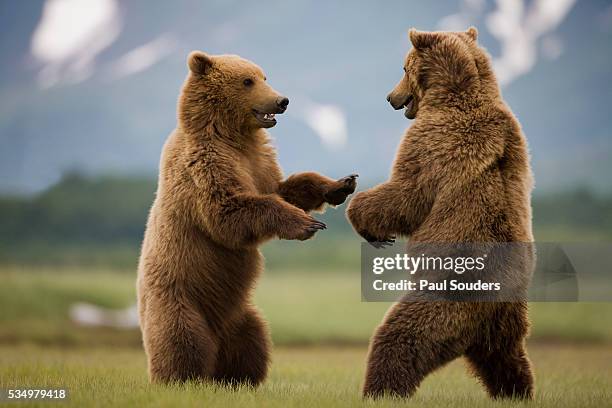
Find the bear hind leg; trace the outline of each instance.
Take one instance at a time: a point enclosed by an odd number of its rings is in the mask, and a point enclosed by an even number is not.
[[[507,348],[491,351],[485,346],[473,346],[467,351],[466,356],[476,375],[480,379],[487,389],[492,398],[508,398],[533,399],[534,380],[530,361],[527,356],[523,341],[517,341],[515,344]]]
[[[270,357],[270,336],[265,322],[256,309],[252,308],[247,310],[240,320],[228,335],[221,339],[217,362],[213,377],[215,381],[234,386],[243,384],[251,386],[256,386],[263,382],[267,376]]]
[[[178,308],[172,313],[168,313],[170,308],[165,310],[165,318],[150,320],[146,317],[143,323],[143,338],[148,358],[150,382],[165,383],[210,379],[215,364],[217,351],[217,342],[204,319],[194,310],[183,305]],[[147,314],[153,313],[154,305],[148,305]]]
[[[379,327],[372,341],[368,357],[366,376],[362,395],[367,398],[378,398],[386,396],[409,397],[413,395],[424,378],[431,372],[456,358],[461,354],[458,341],[454,340],[447,342],[434,343],[411,333],[409,328],[404,327],[386,322]]]

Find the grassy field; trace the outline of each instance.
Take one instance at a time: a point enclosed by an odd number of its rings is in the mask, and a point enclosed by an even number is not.
[[[69,389],[69,401],[57,405],[74,407],[93,406],[144,406],[175,407],[179,406],[302,407],[353,407],[357,406],[380,407],[396,406],[409,407],[435,407],[446,406],[475,408],[492,406],[505,407],[529,406],[548,407],[603,407],[612,404],[612,346],[579,347],[535,345],[529,348],[536,371],[536,404],[511,401],[491,401],[476,380],[468,374],[461,360],[451,363],[427,378],[413,399],[406,401],[387,399],[376,401],[361,401],[360,390],[366,353],[365,347],[320,347],[276,348],[270,378],[260,389],[229,390],[218,386],[196,383],[179,386],[148,385],[146,375],[145,357],[141,350],[132,348],[106,349],[99,348],[71,350],[33,346],[0,346],[0,384],[5,387],[43,386],[48,387],[65,387]],[[37,404],[21,403],[14,406],[34,406]],[[47,402],[38,402],[39,406],[49,406]]]
[[[134,303],[134,273],[95,269],[2,268],[0,275],[0,387],[68,387],[71,393],[69,401],[61,406],[259,406],[274,407],[297,406],[429,406],[484,407],[492,404],[477,381],[467,373],[461,361],[454,362],[428,378],[415,397],[408,402],[390,399],[374,402],[361,400],[359,392],[365,363],[367,341],[389,304],[360,302],[360,272],[320,268],[316,272],[272,267],[264,276],[256,294],[256,302],[269,320],[276,346],[271,374],[266,384],[258,389],[229,390],[218,386],[194,383],[181,386],[154,386],[147,383],[145,361],[138,330],[79,327],[70,321],[68,310],[76,302],[87,302],[110,308],[123,308]],[[602,303],[531,304],[533,327],[529,348],[537,373],[537,407],[599,407],[612,406],[612,304]],[[494,402],[495,406],[522,406],[523,402]]]
[[[78,327],[69,320],[68,309],[76,302],[88,302],[109,308],[122,308],[134,303],[135,274],[100,270],[14,269],[3,269],[0,273],[0,343],[16,344],[25,341],[38,344],[84,345],[126,345],[139,346],[140,340],[138,330],[115,330]],[[359,272],[330,270],[314,273],[304,270],[272,270],[264,276],[256,294],[256,302],[262,309],[270,323],[275,343],[282,345],[336,344],[365,344],[389,305],[385,303],[361,303]],[[612,303],[533,303],[531,307],[532,329],[532,341],[612,343]]]

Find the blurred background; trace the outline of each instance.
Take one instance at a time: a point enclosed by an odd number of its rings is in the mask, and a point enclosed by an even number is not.
[[[312,169],[337,178],[357,171],[361,189],[386,179],[400,138],[410,123],[384,100],[402,73],[402,59],[410,47],[406,32],[411,26],[424,30],[463,30],[472,24],[480,30],[479,42],[491,52],[504,96],[522,124],[529,141],[536,184],[533,201],[535,235],[539,241],[608,241],[612,239],[612,117],[609,106],[612,95],[612,4],[608,1],[538,0],[472,0],[356,2],[263,1],[259,2],[205,1],[34,0],[0,3],[1,51],[0,84],[0,344],[139,346],[140,338],[134,319],[136,264],[147,213],[154,196],[159,156],[164,140],[176,125],[176,100],[187,71],[184,59],[190,50],[200,49],[213,54],[234,53],[257,62],[266,72],[270,84],[292,100],[288,111],[271,131],[285,174]],[[359,241],[344,218],[344,205],[321,216],[330,227],[309,242],[272,242],[263,247],[268,264],[255,300],[269,320],[277,345],[326,344],[365,344],[389,304],[360,302]],[[612,304],[545,303],[532,305],[532,342],[612,342]]]

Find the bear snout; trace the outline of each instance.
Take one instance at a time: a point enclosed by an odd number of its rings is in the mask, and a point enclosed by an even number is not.
[[[410,97],[410,95],[394,95],[393,92],[392,92],[387,95],[387,100],[395,110],[398,110],[404,107],[404,106],[408,101]]]
[[[287,97],[281,96],[277,98],[276,102],[277,106],[282,110],[283,113],[286,110],[289,103],[289,99]]]

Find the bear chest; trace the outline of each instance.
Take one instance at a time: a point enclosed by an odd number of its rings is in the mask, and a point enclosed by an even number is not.
[[[243,158],[241,161],[241,168],[243,175],[243,181],[247,189],[255,193],[264,194],[275,192],[274,172],[270,165],[260,158]]]

